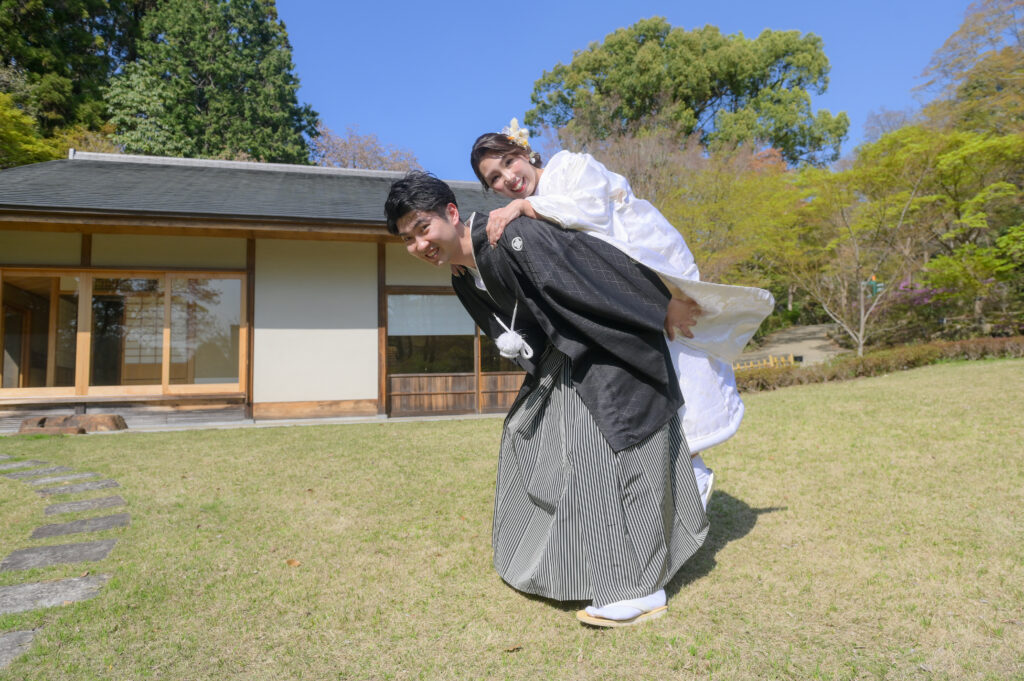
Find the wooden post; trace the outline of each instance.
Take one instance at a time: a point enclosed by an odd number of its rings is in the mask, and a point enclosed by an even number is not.
[[[386,280],[386,244],[382,241],[377,243],[377,284],[378,306],[378,383],[377,414],[384,415],[388,414],[387,395],[387,326],[388,322]]]
[[[85,267],[91,267],[92,241],[92,234],[84,233],[81,234],[80,251],[80,266]]]
[[[3,312],[3,270],[0,268],[0,389],[3,389],[3,360],[5,344],[5,330],[4,328],[5,316]]]
[[[248,372],[249,342],[251,331],[248,306],[249,295],[247,278],[239,279],[241,300],[238,348],[238,371],[239,391],[248,394],[249,379]]]
[[[52,388],[55,384],[56,362],[57,330],[59,306],[60,284],[60,276],[52,277],[50,291],[50,302],[47,347],[46,386]]]
[[[161,394],[168,394],[170,382],[171,344],[171,327],[172,315],[171,311],[172,299],[171,293],[173,278],[169,274],[162,277],[164,289],[163,302],[164,311],[162,337],[161,382]]]
[[[245,366],[244,390],[246,395],[245,400],[245,412],[246,418],[253,418],[254,382],[254,341],[255,331],[254,322],[256,243],[255,238],[247,238],[245,292],[245,325],[247,329],[246,341],[243,346]]]
[[[75,395],[87,395],[90,377],[92,305],[91,304],[93,282],[91,273],[81,273],[79,283],[78,326],[76,336]]]

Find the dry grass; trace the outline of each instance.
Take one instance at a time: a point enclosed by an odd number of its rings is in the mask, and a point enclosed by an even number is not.
[[[597,632],[577,625],[569,607],[523,596],[502,585],[490,564],[490,517],[500,420],[477,420],[33,439],[0,438],[0,452],[104,473],[120,481],[132,515],[131,527],[102,534],[120,541],[103,563],[0,574],[0,584],[77,575],[86,569],[115,575],[94,601],[0,618],[0,631],[40,626],[31,651],[6,671],[16,679],[813,679],[1003,679],[1024,678],[1024,360],[1003,360],[936,366],[878,378],[792,388],[747,397],[748,413],[742,433],[707,456],[717,475],[708,542],[672,583],[669,616],[640,628]],[[0,478],[3,552],[25,546],[46,505],[21,483]]]

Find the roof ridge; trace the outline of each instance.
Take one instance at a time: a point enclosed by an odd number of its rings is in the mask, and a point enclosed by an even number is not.
[[[81,151],[71,148],[68,154],[68,160],[80,160],[125,163],[138,163],[158,165],[219,168],[260,171],[354,176],[386,178],[399,178],[405,175],[405,171],[376,170],[261,162],[155,156]],[[476,182],[460,180],[445,180],[449,185],[460,186],[477,186]]]

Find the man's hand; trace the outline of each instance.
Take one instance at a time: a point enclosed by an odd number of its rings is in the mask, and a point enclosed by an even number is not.
[[[670,340],[675,340],[677,331],[687,338],[694,338],[691,330],[701,313],[701,307],[692,299],[685,296],[681,298],[674,297],[670,300],[667,311],[665,323],[665,330]]]
[[[523,199],[516,199],[503,207],[490,212],[486,230],[489,243],[493,248],[500,238],[509,222],[523,215],[523,208],[522,203],[529,203]]]

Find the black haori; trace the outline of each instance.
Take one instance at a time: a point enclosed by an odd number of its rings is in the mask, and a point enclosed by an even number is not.
[[[689,452],[678,417],[636,445],[614,453],[573,386],[571,360],[551,346],[542,358],[537,385],[518,401],[506,419],[500,453],[493,526],[494,565],[503,579],[515,589],[557,600],[587,600],[600,607],[616,601],[646,596],[665,586],[681,566],[703,543],[709,528],[691,466]]]

